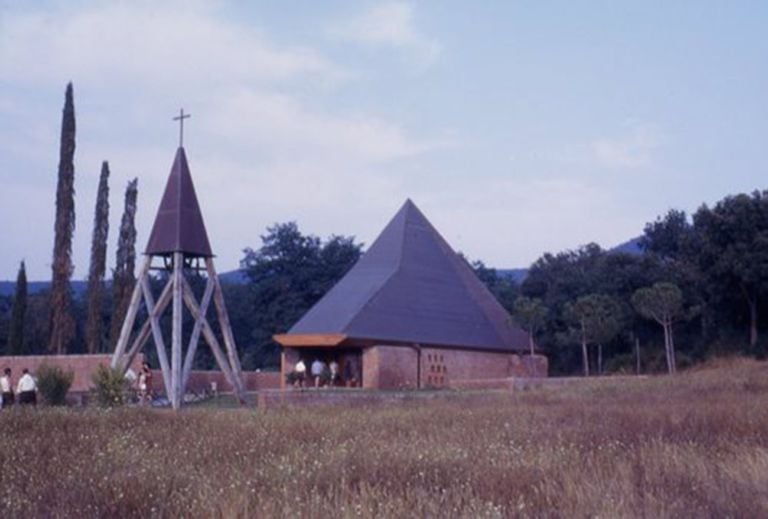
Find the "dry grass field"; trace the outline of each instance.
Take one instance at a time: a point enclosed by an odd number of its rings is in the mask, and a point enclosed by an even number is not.
[[[628,380],[593,380],[558,388],[529,390],[512,395],[485,393],[450,393],[434,398],[415,398],[403,404],[372,408],[313,407],[259,411],[251,409],[189,409],[179,413],[150,409],[5,411],[0,416],[0,517],[626,517],[768,517],[768,364],[744,360],[722,361],[678,376]]]

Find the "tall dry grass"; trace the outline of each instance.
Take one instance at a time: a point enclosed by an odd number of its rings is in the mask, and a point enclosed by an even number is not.
[[[768,366],[743,360],[677,376],[615,382],[605,379],[553,389],[541,389],[514,394],[461,393],[378,408],[315,408],[260,411],[242,410],[190,409],[180,413],[142,409],[108,411],[43,409],[0,413],[0,516],[93,517],[760,517],[768,517]]]

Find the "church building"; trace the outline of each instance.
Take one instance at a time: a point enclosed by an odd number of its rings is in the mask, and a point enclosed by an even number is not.
[[[477,277],[465,260],[455,253],[412,201],[408,200],[385,228],[369,249],[343,278],[285,334],[275,335],[275,340],[283,346],[281,368],[284,381],[300,359],[309,367],[314,360],[339,363],[342,380],[364,388],[376,389],[460,387],[467,382],[525,377],[547,376],[546,356],[525,354],[528,349],[528,335],[512,323],[509,315]]]

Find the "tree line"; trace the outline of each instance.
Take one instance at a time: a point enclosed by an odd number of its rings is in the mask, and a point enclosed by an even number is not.
[[[674,209],[646,225],[639,244],[645,253],[638,255],[606,251],[594,244],[556,254],[545,254],[532,265],[513,305],[508,307],[518,324],[527,330],[549,357],[554,373],[620,371],[676,371],[678,366],[702,360],[713,355],[736,353],[764,357],[767,343],[760,335],[765,328],[765,305],[768,300],[768,192],[756,191],[750,194],[727,196],[712,206],[702,205],[690,218],[685,212]]]
[[[126,187],[124,208],[117,246],[116,268],[113,272],[112,292],[108,295],[105,283],[107,246],[109,227],[109,165],[107,161],[102,162],[95,206],[89,272],[85,299],[81,301],[73,293],[71,279],[74,269],[72,258],[72,245],[75,228],[75,171],[76,125],[73,87],[70,82],[66,88],[62,119],[54,223],[54,241],[50,290],[37,294],[28,294],[25,261],[21,261],[16,280],[14,298],[0,301],[0,351],[12,355],[36,354],[95,353],[108,351],[116,339],[134,282],[135,244],[135,220],[137,193],[137,179],[130,181]]]
[[[647,224],[640,242],[644,254],[631,254],[602,250],[596,243],[554,254],[546,253],[533,263],[521,284],[478,261],[469,262],[474,271],[512,316],[511,321],[529,332],[528,351],[547,354],[553,374],[669,371],[723,352],[764,356],[765,307],[768,300],[768,191],[726,197],[711,207],[703,204],[692,216],[675,209]],[[0,297],[0,351],[6,354],[109,352],[114,347],[135,281],[137,180],[127,183],[111,285],[105,281],[109,225],[109,163],[103,162],[95,206],[87,289],[81,298],[72,293],[72,235],[75,229],[74,208],[75,115],[72,85],[68,84],[65,95],[56,199],[55,234],[50,291],[28,294],[25,266],[21,260],[14,297]],[[351,237],[335,235],[325,240],[301,233],[295,221],[269,226],[259,248],[245,248],[239,270],[242,278],[222,284],[233,330],[246,370],[279,366],[279,348],[271,336],[285,332],[346,273],[362,254],[363,245]],[[195,361],[198,368],[212,367],[214,361],[204,353]],[[193,289],[202,291],[203,280],[192,281]],[[157,285],[164,281],[162,272],[152,282]]]

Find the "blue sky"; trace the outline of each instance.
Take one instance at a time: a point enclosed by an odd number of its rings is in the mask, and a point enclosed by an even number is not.
[[[305,233],[353,235],[369,245],[407,197],[411,197],[455,249],[497,267],[525,267],[546,251],[555,252],[594,241],[609,247],[641,233],[644,224],[672,207],[691,211],[728,194],[766,188],[768,168],[768,2],[450,2],[24,2],[0,1],[0,279],[13,278],[23,257],[33,280],[49,278],[61,110],[66,81],[74,81],[77,118],[75,278],[86,277],[94,202],[101,160],[109,160],[112,172],[109,262],[112,266],[124,187],[132,177],[139,177],[138,247],[143,250],[177,144],[177,128],[171,119],[181,106],[193,115],[186,128],[185,146],[220,271],[236,268],[245,246],[257,247],[267,225],[295,219]]]

